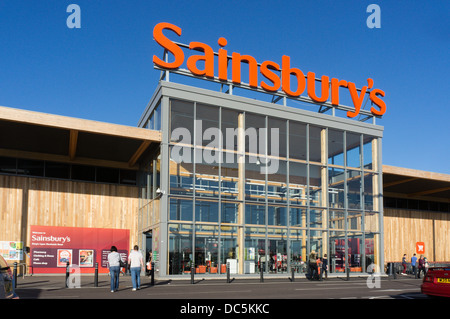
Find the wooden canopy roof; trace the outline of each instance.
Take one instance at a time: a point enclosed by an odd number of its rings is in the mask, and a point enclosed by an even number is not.
[[[0,106],[0,156],[5,156],[63,162],[69,162],[78,164],[95,165],[128,169],[137,169],[137,164],[141,156],[150,146],[161,143],[161,132],[157,131],[141,128],[62,116]]]

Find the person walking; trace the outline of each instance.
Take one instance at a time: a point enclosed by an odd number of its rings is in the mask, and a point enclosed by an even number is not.
[[[112,246],[108,255],[108,264],[110,272],[110,277],[111,282],[110,284],[111,288],[111,292],[114,292],[118,290],[119,286],[120,263],[121,259],[120,255],[117,251],[117,248],[114,246]]]
[[[404,275],[406,275],[406,268],[407,270],[406,256],[408,255],[404,254],[402,258],[402,262],[403,270],[401,274]]]
[[[314,250],[310,252],[309,258],[309,262],[308,260],[310,272],[310,280],[314,280],[314,279],[317,274],[317,270],[316,255],[315,251]]]
[[[128,263],[130,268],[132,280],[132,287],[133,285],[132,291],[136,291],[136,289],[140,289],[140,283],[141,285],[140,276],[141,270],[144,268],[143,257],[142,253],[139,250],[139,249],[138,245],[135,245],[133,249],[130,253],[128,259]]]
[[[321,281],[323,273],[322,275],[322,268],[323,264],[322,261],[318,255],[316,259],[317,271],[317,280]]]
[[[425,262],[423,254],[422,256],[421,254],[418,262],[418,277],[420,280],[420,273],[423,272],[425,276]]]
[[[322,266],[323,274],[325,275],[325,279],[327,279],[328,267],[327,253],[326,255],[325,253],[322,261]]]
[[[413,275],[416,277],[417,276],[416,271],[416,266],[417,258],[415,253],[414,253],[412,258],[411,256],[411,263]]]
[[[424,269],[425,267],[424,275],[426,275],[428,271],[429,266],[427,258],[425,256],[424,261],[425,262]]]

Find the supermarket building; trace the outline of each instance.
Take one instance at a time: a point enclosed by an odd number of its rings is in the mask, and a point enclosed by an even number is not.
[[[261,268],[267,273],[302,272],[311,250],[328,257],[331,274],[347,270],[357,273],[365,272],[370,264],[384,265],[390,261],[399,261],[403,255],[423,254],[431,261],[449,261],[448,235],[450,230],[450,175],[382,165],[382,146],[383,128],[375,123],[381,108],[371,111],[323,101],[309,92],[309,98],[298,95],[290,87],[280,91],[273,73],[260,73],[276,87],[262,88],[252,82],[252,59],[238,61],[249,65],[249,84],[208,74],[206,49],[203,45],[205,67],[202,75],[196,63],[198,56],[189,62],[187,70],[178,65],[166,65],[169,51],[176,56],[178,51],[173,45],[165,48],[164,58],[154,63],[161,72],[161,79],[136,127],[132,127],[15,109],[0,106],[0,247],[2,255],[11,262],[27,263],[34,273],[65,272],[66,261],[78,265],[82,272],[93,272],[96,262],[101,272],[107,272],[106,255],[113,244],[125,255],[136,243],[155,264],[156,275],[163,277],[189,274],[193,266],[198,274],[225,274],[227,264],[233,274],[254,274]],[[172,82],[169,78],[201,77],[221,89],[213,90]],[[272,100],[243,97],[238,93],[249,89]],[[271,64],[273,72],[282,70],[266,60],[258,68]],[[229,73],[236,55],[225,55],[230,63]],[[326,78],[310,80],[324,85]],[[180,51],[190,47],[177,43]],[[221,59],[221,50],[213,56]],[[364,88],[357,91],[364,97]],[[219,40],[222,50],[226,43]]]

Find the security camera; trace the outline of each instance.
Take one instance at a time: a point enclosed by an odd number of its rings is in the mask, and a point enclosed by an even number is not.
[[[164,193],[164,191],[163,191],[159,188],[157,188],[156,192],[156,196],[159,197],[161,197]]]

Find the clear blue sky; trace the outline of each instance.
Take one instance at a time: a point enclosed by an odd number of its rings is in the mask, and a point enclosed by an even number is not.
[[[386,92],[387,113],[376,123],[384,126],[383,164],[450,174],[449,76],[450,72],[450,0],[424,1],[361,0],[279,1],[179,1],[57,0],[26,1],[0,0],[0,105],[17,108],[135,126],[157,85],[159,71],[153,69],[152,54],[162,55],[162,50],[152,38],[153,27],[160,22],[170,22],[182,28],[183,34],[178,40],[184,43],[195,41],[207,43],[217,50],[217,39],[222,36],[228,39],[228,51],[252,55],[260,62],[267,60],[281,62],[281,55],[290,55],[292,65],[304,71],[352,81],[359,87],[365,85],[368,77],[374,78],[374,86]],[[73,2],[81,7],[81,29],[70,29],[66,26],[67,6]],[[381,29],[369,29],[366,24],[367,6],[373,2],[381,7]]]

